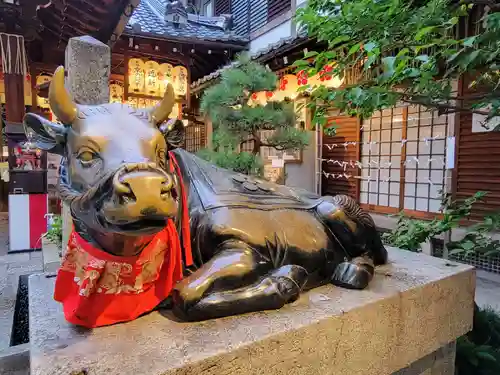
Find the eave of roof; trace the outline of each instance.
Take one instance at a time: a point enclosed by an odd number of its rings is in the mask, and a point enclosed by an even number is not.
[[[276,42],[269,45],[268,46],[257,51],[250,56],[251,60],[264,61],[271,56],[268,55],[277,53],[284,52],[285,47],[295,47],[299,45],[307,42],[311,40],[305,33],[300,33],[299,35],[282,38]],[[225,70],[232,67],[236,67],[238,64],[237,62],[233,62],[199,79],[191,84],[191,89],[195,91],[199,90],[200,86],[207,84],[211,81],[220,77],[221,73]]]

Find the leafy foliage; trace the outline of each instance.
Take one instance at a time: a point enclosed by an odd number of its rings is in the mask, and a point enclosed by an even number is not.
[[[444,195],[442,200],[443,218],[435,218],[431,221],[418,220],[407,217],[404,213],[400,213],[396,228],[392,231],[383,234],[382,238],[385,243],[399,248],[416,252],[421,251],[421,244],[430,239],[457,227],[460,221],[469,217],[471,212],[472,206],[483,198],[487,194],[484,192],[476,192],[473,196],[466,199],[462,202],[452,201],[450,194]]]
[[[294,63],[298,70],[307,72],[309,76],[318,73],[343,77],[348,72],[356,71],[361,75],[359,80],[334,90],[329,90],[322,85],[312,88],[312,97],[322,101],[311,102],[315,114],[313,122],[324,125],[326,108],[333,106],[346,113],[364,118],[369,117],[374,111],[393,106],[400,102],[422,105],[433,108],[438,108],[441,114],[467,110],[487,116],[487,120],[500,114],[500,25],[500,5],[494,1],[420,0],[359,0],[355,1],[333,0],[309,0],[307,6],[297,11],[297,21],[306,28],[309,36],[314,37],[326,45],[325,51],[309,51],[303,59]],[[489,11],[484,11],[479,22],[471,24],[479,30],[472,36],[462,36],[456,31],[467,22],[466,18],[475,8],[475,4],[489,4]],[[466,73],[476,77],[470,85],[481,90],[467,96],[453,94],[452,81]]]
[[[58,215],[55,215],[53,221],[53,222],[49,230],[44,234],[44,238],[45,238],[50,242],[58,246],[59,249],[63,248],[62,247],[62,239],[63,235],[62,222],[62,217]]]
[[[476,308],[474,314],[473,330],[469,333],[461,337],[457,340],[456,367],[456,375],[496,375],[500,373],[500,317],[496,312],[491,309],[482,309]]]
[[[214,127],[214,151],[205,150],[201,151],[202,156],[222,167],[235,168],[239,170],[256,171],[262,163],[258,161],[257,155],[261,147],[270,147],[280,150],[297,150],[302,149],[307,145],[308,137],[306,132],[295,127],[295,115],[293,105],[290,101],[278,102],[268,102],[265,106],[253,105],[250,99],[252,94],[263,91],[270,92],[275,90],[277,83],[277,78],[275,74],[256,62],[249,59],[247,55],[241,55],[234,66],[222,72],[220,82],[206,90],[202,98],[201,105],[201,111],[209,116]],[[254,146],[251,154],[237,152],[238,146],[253,140]],[[264,140],[261,135],[262,130],[272,130],[273,134]]]
[[[499,231],[500,229],[500,213],[496,213],[485,217],[483,222],[478,223],[468,228],[465,237],[459,241],[451,242],[448,246],[450,255],[457,255],[466,258],[472,255],[477,254],[487,257],[498,255],[500,254],[500,242],[492,237],[492,232]]]

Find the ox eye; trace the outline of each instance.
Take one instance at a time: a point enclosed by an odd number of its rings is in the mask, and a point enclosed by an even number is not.
[[[97,158],[97,154],[88,150],[85,150],[78,153],[77,157],[83,166],[90,166]]]

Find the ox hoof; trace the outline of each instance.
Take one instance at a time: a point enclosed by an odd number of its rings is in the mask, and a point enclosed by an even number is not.
[[[349,289],[353,289],[360,290],[366,288],[373,277],[373,273],[362,265],[348,262],[343,262],[338,265],[335,270],[331,279],[332,284]]]
[[[285,303],[290,303],[298,299],[302,290],[308,279],[308,273],[305,268],[295,265],[285,265],[271,272],[269,276],[276,281],[276,285],[281,297]]]

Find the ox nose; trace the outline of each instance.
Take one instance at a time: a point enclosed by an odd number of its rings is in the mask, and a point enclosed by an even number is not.
[[[161,201],[169,198],[174,184],[172,177],[160,171],[155,171],[150,169],[134,168],[128,167],[121,173],[117,173],[113,181],[113,187],[114,193],[121,203],[125,204],[134,202],[140,207],[142,215],[151,215],[155,213]]]

